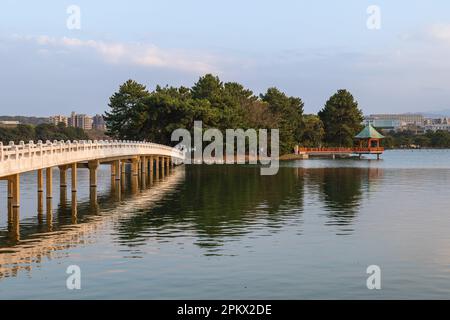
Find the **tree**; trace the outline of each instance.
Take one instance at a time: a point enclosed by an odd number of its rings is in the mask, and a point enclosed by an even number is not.
[[[324,107],[318,114],[323,123],[326,134],[325,135],[325,141],[328,145],[335,146],[352,146],[354,137],[362,128],[363,115],[361,111],[358,107],[358,103],[354,99],[350,92],[344,89],[336,91],[338,92],[329,98]]]
[[[88,137],[83,129],[63,126],[45,123],[36,126],[30,125],[20,124],[15,128],[0,128],[0,140],[5,144],[9,143],[9,141],[13,141],[16,143],[23,141],[26,143],[33,141],[37,142],[39,140],[45,141],[48,140],[52,141],[57,140],[86,140]]]
[[[323,141],[325,133],[324,127],[322,122],[320,118],[316,115],[304,115],[304,129],[301,141],[301,145],[305,147],[320,147]]]
[[[429,135],[430,137],[431,142],[431,146],[437,148],[446,148],[450,147],[450,133],[446,131],[439,130]]]
[[[113,94],[110,98],[109,106],[112,110],[110,112],[106,112],[104,117],[108,129],[107,134],[120,139],[131,140],[136,139],[142,135],[140,131],[142,127],[144,119],[143,111],[145,107],[143,103],[143,99],[149,96],[149,93],[144,85],[140,84],[133,80],[129,80],[120,86],[119,91]]]
[[[229,128],[243,127],[245,122],[243,114],[243,107],[257,100],[252,91],[244,88],[241,84],[234,82],[228,82],[224,84],[218,77],[210,74],[206,74],[197,81],[191,89],[192,98],[197,99],[203,99],[208,101],[213,109],[216,109],[219,114],[220,120],[219,118],[218,128],[222,130]]]
[[[143,99],[143,105],[144,105],[142,118],[143,120],[140,132],[138,138],[166,144],[172,144],[171,139],[171,134],[175,129],[182,128],[192,130],[193,126],[195,120],[202,120],[204,128],[217,126],[219,117],[219,113],[215,110],[211,108],[209,101],[204,99],[194,99],[181,88],[166,87],[166,88],[157,87],[157,89],[148,96]]]
[[[280,150],[281,154],[286,153],[292,153],[294,147],[298,144],[301,139],[303,131],[303,108],[304,104],[300,98],[292,97],[288,97],[287,95],[276,88],[269,88],[266,93],[260,96],[262,100],[267,103],[272,114],[277,120],[277,127],[280,131]]]
[[[285,153],[290,152],[302,137],[303,123],[302,115],[303,111],[303,103],[300,98],[290,97],[275,88],[270,88],[267,93],[259,98],[239,83],[233,82],[224,83],[216,76],[208,74],[199,79],[190,89],[185,87],[163,87],[157,86],[154,91],[148,92],[144,86],[130,79],[119,87],[118,91],[111,96],[109,105],[111,109],[105,117],[109,135],[122,139],[133,140],[149,140],[159,143],[170,144],[171,133],[178,128],[193,130],[194,121],[199,120],[203,121],[203,128],[217,128],[223,132],[227,129],[250,128],[280,129],[280,152]]]

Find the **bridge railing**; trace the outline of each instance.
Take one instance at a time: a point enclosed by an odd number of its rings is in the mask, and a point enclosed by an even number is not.
[[[145,153],[152,154],[154,150],[163,151],[173,157],[180,159],[184,158],[183,152],[177,149],[164,145],[148,142],[127,141],[119,140],[102,140],[58,141],[56,140],[52,142],[47,140],[46,142],[39,141],[35,143],[32,141],[26,144],[22,140],[18,145],[11,141],[7,146],[0,142],[0,163],[12,160],[16,160],[38,156],[69,154],[78,152],[99,151],[108,152],[110,149],[115,154],[120,153],[119,149],[139,150],[139,154]]]

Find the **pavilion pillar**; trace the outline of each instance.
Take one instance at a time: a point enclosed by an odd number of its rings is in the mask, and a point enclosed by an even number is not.
[[[53,188],[52,189],[53,172],[52,167],[46,169],[46,195],[47,199],[51,199],[52,198],[52,194]]]

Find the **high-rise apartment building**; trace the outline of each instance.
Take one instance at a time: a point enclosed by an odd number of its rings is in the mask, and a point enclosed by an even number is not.
[[[92,130],[93,129],[103,131],[107,130],[106,129],[106,125],[104,119],[102,115],[96,114],[93,118]]]
[[[51,123],[55,125],[58,125],[60,123],[64,123],[66,127],[67,125],[68,127],[68,117],[61,115],[57,115],[49,117],[50,124]]]
[[[85,130],[91,130],[92,128],[93,121],[91,117],[90,117],[85,114],[77,114],[75,118],[76,119],[75,124],[76,122],[75,127],[81,128]]]

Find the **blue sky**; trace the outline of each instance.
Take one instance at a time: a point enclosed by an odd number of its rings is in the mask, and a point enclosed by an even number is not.
[[[176,0],[164,1],[37,1],[3,0],[0,7],[0,114],[17,115],[36,115],[67,114],[73,110],[82,113],[101,113],[107,109],[108,97],[126,80],[131,78],[146,84],[151,90],[157,84],[165,84],[190,86],[203,74],[210,72],[218,75],[225,81],[237,81],[259,93],[274,85],[290,95],[299,96],[305,101],[305,112],[317,112],[332,93],[341,88],[347,88],[352,92],[365,113],[433,111],[450,108],[450,1],[369,1],[359,0],[337,1],[236,1]],[[366,12],[368,5],[377,5],[381,11],[381,30],[369,30],[365,24],[370,15]],[[66,11],[69,5],[77,5],[81,11],[81,30],[71,30],[65,25],[69,15]]]

